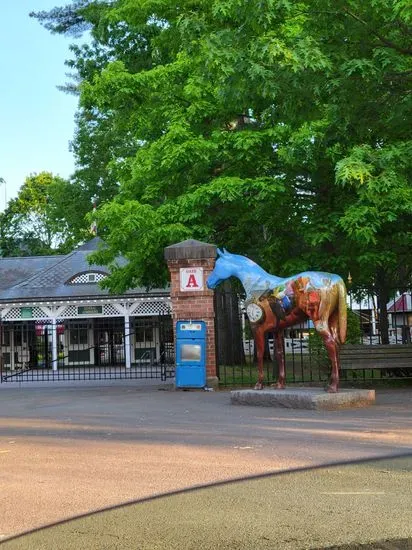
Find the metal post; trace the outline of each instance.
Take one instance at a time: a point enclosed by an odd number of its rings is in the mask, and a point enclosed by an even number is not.
[[[131,368],[131,357],[130,336],[130,320],[129,315],[125,314],[124,318],[125,332],[125,362],[126,368]]]
[[[15,351],[14,342],[15,326],[13,326],[10,331],[10,370],[14,371],[15,369]]]

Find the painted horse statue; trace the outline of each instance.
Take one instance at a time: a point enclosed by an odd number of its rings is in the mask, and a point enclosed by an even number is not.
[[[249,258],[217,249],[218,257],[214,269],[207,280],[208,288],[213,289],[226,279],[232,276],[240,280],[246,293],[245,307],[252,329],[257,350],[258,370],[258,380],[254,389],[263,389],[263,360],[265,337],[265,332],[274,331],[275,351],[279,369],[279,375],[275,387],[281,389],[285,388],[285,360],[283,342],[284,329],[309,319],[323,340],[332,366],[328,392],[337,393],[339,383],[339,350],[346,338],[347,315],[346,304],[346,288],[344,282],[338,275],[322,272],[307,271],[287,278],[282,278],[269,274]]]

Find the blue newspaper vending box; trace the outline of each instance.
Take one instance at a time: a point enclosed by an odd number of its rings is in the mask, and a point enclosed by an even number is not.
[[[206,323],[203,321],[178,321],[176,327],[176,387],[181,388],[202,388],[206,386]]]

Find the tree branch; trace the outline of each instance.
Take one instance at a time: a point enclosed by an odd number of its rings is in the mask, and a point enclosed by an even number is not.
[[[387,39],[377,32],[369,28],[367,22],[362,19],[357,15],[350,11],[346,8],[344,8],[344,12],[351,17],[366,27],[367,27],[370,32],[375,36],[384,44],[388,47],[397,51],[400,53],[407,55],[412,55],[412,48],[404,48]]]

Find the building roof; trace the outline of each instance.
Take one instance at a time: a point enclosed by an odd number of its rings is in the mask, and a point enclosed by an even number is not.
[[[104,243],[99,237],[95,237],[68,255],[10,258],[0,258],[0,303],[22,301],[27,302],[45,300],[72,299],[90,297],[110,297],[109,291],[100,288],[97,282],[82,282],[70,283],[73,278],[84,273],[97,273],[105,275],[109,274],[107,266],[90,265],[88,261],[88,255]],[[148,291],[142,288],[137,288],[125,292],[127,296],[147,295]],[[148,294],[155,295],[164,295],[170,292],[166,289],[153,289]],[[124,259],[120,258],[119,263],[125,263]]]
[[[165,260],[193,259],[215,258],[217,249],[216,245],[211,244],[192,239],[188,239],[179,243],[166,247],[164,251]]]
[[[22,282],[45,269],[57,263],[63,256],[40,256],[36,257],[14,257],[0,258],[0,292]]]
[[[388,312],[393,313],[401,313],[408,312],[412,310],[412,295],[409,293],[403,293],[401,296],[389,302],[388,307]]]

